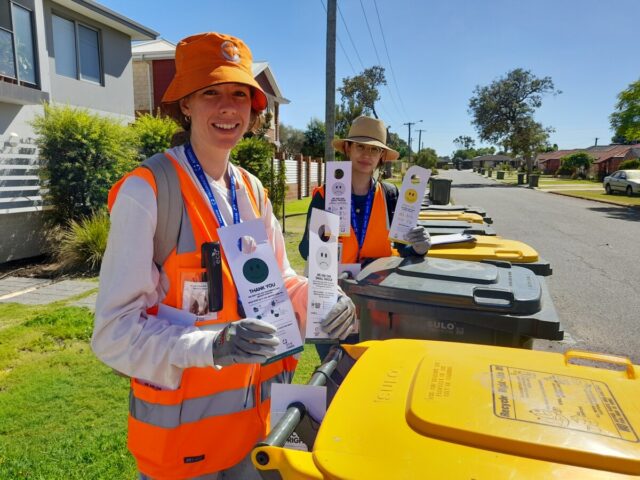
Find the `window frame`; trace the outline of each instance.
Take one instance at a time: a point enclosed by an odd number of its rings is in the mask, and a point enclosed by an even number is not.
[[[29,88],[41,89],[38,48],[35,18],[35,7],[31,1],[17,0],[7,0],[9,11],[11,28],[9,29],[0,26],[0,30],[11,34],[11,42],[13,61],[15,72],[15,76],[11,76],[6,74],[0,74],[0,79],[8,79],[18,85]],[[17,49],[15,23],[13,13],[13,5],[29,12],[30,22],[30,33],[32,41],[33,51],[35,83],[20,78],[20,69],[18,61],[18,54]]]
[[[76,73],[75,77],[59,73],[56,70],[56,75],[74,79],[96,85],[105,86],[104,78],[103,47],[102,32],[100,28],[93,26],[69,16],[62,14],[57,11],[51,11],[52,36],[53,34],[53,16],[72,23],[74,28],[75,59]],[[80,42],[79,27],[81,26],[95,32],[97,36],[97,49],[99,72],[99,82],[88,78],[83,78],[80,59]],[[54,63],[56,60],[56,47],[54,38],[53,45]]]

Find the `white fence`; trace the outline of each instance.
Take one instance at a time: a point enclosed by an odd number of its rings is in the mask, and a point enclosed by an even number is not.
[[[38,171],[40,166],[37,147],[33,139],[21,139],[7,134],[6,138],[0,138],[0,263],[38,255],[42,252],[42,217],[43,203],[41,186]]]

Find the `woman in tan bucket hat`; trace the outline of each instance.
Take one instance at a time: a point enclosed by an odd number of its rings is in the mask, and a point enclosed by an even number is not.
[[[345,155],[352,165],[351,231],[348,237],[338,237],[341,244],[341,264],[365,263],[374,259],[393,255],[395,249],[400,256],[425,255],[431,244],[428,232],[422,227],[414,227],[407,236],[410,245],[398,244],[391,245],[388,239],[390,227],[398,198],[398,188],[393,184],[377,181],[374,177],[374,172],[386,162],[396,160],[399,156],[398,152],[386,145],[387,133],[383,120],[362,116],[355,119],[346,138],[332,140],[334,148]],[[307,260],[309,247],[308,230],[312,208],[325,209],[324,185],[314,189],[313,197],[308,209],[306,228],[299,246],[300,255]],[[328,344],[315,344],[322,359],[328,352]],[[355,343],[358,339],[357,334],[348,337],[346,343]]]
[[[270,385],[291,381],[297,362],[292,356],[265,364],[275,353],[279,340],[274,326],[259,319],[247,317],[241,307],[234,278],[218,238],[218,227],[260,218],[281,271],[284,283],[304,337],[308,281],[294,272],[288,261],[282,232],[264,188],[256,177],[229,162],[230,152],[267,106],[267,97],[251,73],[252,57],[249,48],[238,38],[216,33],[205,33],[182,39],[176,48],[176,73],[162,100],[186,129],[188,142],[151,157],[115,185],[110,192],[111,230],[101,270],[92,347],[97,356],[110,367],[132,378],[128,424],[128,447],[136,460],[141,479],[260,479],[248,456],[256,442],[263,439],[269,430]],[[355,320],[355,306],[343,295],[322,323],[331,338],[345,337]],[[205,263],[217,265],[205,270]]]

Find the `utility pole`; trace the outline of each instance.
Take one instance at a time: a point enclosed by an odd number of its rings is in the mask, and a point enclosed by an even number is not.
[[[422,149],[421,136],[422,132],[426,132],[426,130],[422,129],[418,129],[419,134],[418,151],[421,151]]]
[[[332,143],[335,133],[335,63],[336,41],[336,12],[337,0],[327,0],[327,27],[326,50],[326,92],[325,115],[325,140],[324,159],[325,163],[335,159]],[[325,184],[326,182],[326,167],[325,169]]]
[[[415,122],[409,122],[402,124],[408,126],[408,161],[410,164],[411,160],[411,126],[421,122],[424,120],[419,120]]]

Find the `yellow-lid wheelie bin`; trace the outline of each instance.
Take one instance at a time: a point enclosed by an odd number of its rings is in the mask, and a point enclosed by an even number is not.
[[[294,403],[265,440],[252,451],[252,461],[264,479],[411,479],[492,480],[525,479],[618,480],[640,478],[640,391],[639,368],[626,358],[575,351],[562,354],[489,346],[418,340],[388,340],[368,342],[333,350],[322,368],[333,362],[333,371],[342,370],[337,377],[327,372],[313,376],[325,380],[329,386],[339,381],[338,389],[331,392],[328,408],[308,452],[281,448],[304,414],[304,405]],[[605,368],[576,364],[585,360],[600,362]]]
[[[490,226],[484,223],[474,223],[466,221],[454,220],[418,220],[417,225],[422,226],[428,231],[431,236],[438,235],[445,235],[459,233],[464,233],[474,235],[488,235],[492,236],[496,235],[496,231]]]
[[[480,215],[473,213],[469,213],[462,211],[439,211],[423,210],[419,212],[419,220],[452,220],[465,221],[473,223],[478,223],[480,224],[485,223],[484,218]]]
[[[493,262],[500,264],[499,262],[508,262],[531,270],[538,275],[547,276],[552,275],[552,269],[548,261],[540,259],[538,252],[530,246],[520,241],[506,239],[496,236],[473,235],[473,241],[450,244],[434,245],[428,251],[428,257],[455,259],[461,260]]]

